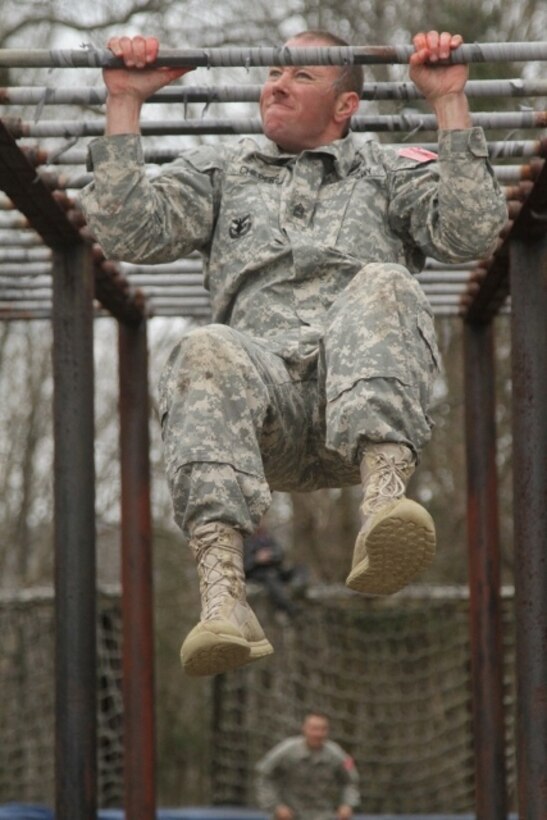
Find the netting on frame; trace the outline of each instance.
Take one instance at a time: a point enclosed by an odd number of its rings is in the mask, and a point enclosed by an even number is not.
[[[0,679],[2,683],[2,695],[0,702],[0,803],[19,802],[54,804],[54,601],[52,590],[28,590],[0,596]],[[98,597],[97,617],[98,669],[98,773],[100,806],[121,805],[123,792],[122,704],[121,691],[121,625],[119,593],[101,592]]]
[[[354,756],[361,778],[362,810],[366,813],[456,813],[474,810],[474,763],[471,706],[470,650],[467,596],[443,590],[384,599],[369,599],[332,590],[312,591],[299,601],[299,613],[292,621],[280,620],[262,593],[252,594],[252,603],[275,649],[275,655],[231,673],[202,681],[202,687],[213,686],[213,728],[210,789],[203,802],[256,806],[253,784],[255,763],[275,742],[298,731],[304,710],[313,707],[331,715],[332,736]],[[0,802],[33,802],[54,805],[54,604],[52,591],[27,591],[0,597],[0,678],[3,686],[0,713]],[[122,631],[119,593],[100,593],[98,600],[98,740],[99,806],[121,806],[123,801],[122,697],[121,692]],[[511,793],[514,787],[514,652],[512,596],[506,595],[503,602],[506,682],[507,778]],[[187,730],[174,714],[168,721],[174,744]],[[169,753],[157,762],[163,771],[178,764]],[[207,736],[211,725],[210,714],[195,731]],[[185,697],[182,670],[180,674],[180,698]],[[155,708],[160,721],[162,702]]]
[[[346,595],[318,597],[304,602],[298,617],[288,625],[270,624],[266,630],[276,653],[269,659],[216,679],[213,781],[214,802],[253,804],[254,765],[275,742],[298,732],[304,711],[309,708],[325,711],[331,718],[331,736],[354,756],[361,779],[362,809],[365,813],[464,812],[474,811],[474,760],[471,709],[470,652],[467,596],[444,593],[423,597],[401,597],[379,600]],[[507,774],[510,791],[514,786],[512,598],[505,597]],[[267,612],[259,601],[256,606],[261,621],[268,622]]]

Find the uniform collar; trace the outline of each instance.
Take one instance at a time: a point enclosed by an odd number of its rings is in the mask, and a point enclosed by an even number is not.
[[[305,154],[315,154],[332,157],[334,161],[334,167],[340,178],[347,176],[354,162],[358,148],[353,133],[349,132],[347,136],[326,145],[304,151],[298,155],[290,153],[282,152],[276,144],[265,138],[259,142],[252,140],[245,140],[243,146],[245,155],[249,157],[253,155],[270,164],[281,165],[287,165],[294,161],[296,157]]]

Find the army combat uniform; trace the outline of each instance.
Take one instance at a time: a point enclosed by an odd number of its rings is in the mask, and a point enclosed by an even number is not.
[[[352,758],[335,742],[327,740],[320,749],[310,749],[302,736],[289,738],[276,745],[257,765],[257,798],[260,809],[273,813],[276,806],[285,805],[291,808],[295,814],[295,820],[333,820],[339,807],[344,804],[356,809],[360,801],[357,772]]]
[[[439,157],[411,147],[396,150],[349,136],[319,148],[288,155],[268,141],[243,140],[236,146],[205,146],[185,152],[153,179],[146,177],[140,140],[132,134],[94,140],[89,150],[95,181],[81,194],[88,221],[109,258],[141,263],[166,262],[199,250],[204,259],[204,282],[211,295],[213,324],[187,332],[173,351],[160,381],[160,407],[167,469],[178,525],[187,533],[195,526],[219,520],[245,534],[253,532],[270,503],[270,490],[306,490],[359,483],[361,451],[366,441],[404,443],[417,454],[430,435],[429,401],[439,361],[431,310],[414,274],[422,268],[426,255],[452,264],[489,254],[506,217],[505,201],[493,175],[482,129],[439,132]]]

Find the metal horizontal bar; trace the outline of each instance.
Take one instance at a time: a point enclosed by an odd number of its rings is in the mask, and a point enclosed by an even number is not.
[[[5,230],[15,230],[28,231],[29,229],[28,223],[25,217],[13,210],[9,211],[2,210],[0,205],[0,229]]]
[[[17,276],[4,276],[0,270],[0,293],[2,288],[9,288],[23,290],[41,288],[50,288],[52,283],[51,277],[40,276],[36,277],[31,277],[27,276],[23,273]]]
[[[406,64],[414,50],[412,45],[373,45],[369,46],[325,47],[229,47],[190,49],[175,49],[161,48],[155,66],[186,66],[195,67],[238,66],[247,68],[251,66],[289,65]],[[0,67],[87,68],[107,67],[112,68],[124,68],[123,61],[107,49],[98,49],[90,45],[80,49],[0,49]],[[547,43],[542,41],[532,42],[486,43],[464,44],[452,52],[446,63],[542,61],[547,59]]]
[[[38,304],[26,303],[17,305],[8,303],[3,305],[0,298],[0,320],[5,321],[47,320],[51,319],[51,305],[39,303]],[[205,320],[210,320],[210,311],[202,308],[195,308],[186,312],[182,312],[180,307],[172,305],[152,305],[152,310],[148,318],[183,318]],[[439,318],[462,317],[462,309],[457,305],[432,305],[434,315]],[[109,318],[110,314],[106,313],[100,306],[95,306],[95,318]],[[499,313],[504,315],[510,313],[510,306],[502,306]]]
[[[25,86],[0,87],[0,105],[75,105],[84,106],[103,105],[106,100],[106,88],[75,87]],[[147,99],[144,104],[175,103],[202,103],[206,104],[239,102],[258,102],[262,86],[254,84],[228,86],[170,86],[162,89]],[[534,97],[547,95],[547,79],[529,79],[514,78],[505,80],[469,80],[464,88],[468,97]],[[380,100],[408,100],[422,99],[423,96],[412,82],[365,82],[360,99],[367,101]]]
[[[461,274],[453,274],[450,272],[441,272],[429,274],[423,274],[416,277],[420,284],[426,289],[431,285],[438,284],[448,284],[461,287],[470,281],[471,268],[469,271],[462,271]]]
[[[192,304],[197,300],[208,304],[210,300],[209,293],[201,287],[185,287],[175,283],[167,285],[148,282],[141,286],[147,298],[155,298],[162,297],[184,301]],[[23,294],[30,291],[35,295],[37,290],[48,294],[51,289],[51,279],[43,277],[30,278],[23,273],[19,276],[4,277],[0,270],[0,295],[9,294],[9,298],[13,298],[17,294]],[[429,296],[435,294],[460,295],[466,291],[462,285],[467,285],[467,279],[465,282],[455,281],[427,283],[422,285],[424,292]]]
[[[25,265],[10,263],[0,263],[0,275],[19,275],[24,271],[26,275],[46,275],[51,273],[51,263],[28,261],[23,264]]]
[[[462,263],[446,263],[438,260],[431,257],[427,257],[425,262],[424,271],[419,272],[416,276],[422,276],[425,271],[432,271],[436,270],[443,271],[452,271],[456,272],[462,270]],[[469,260],[463,270],[467,270],[467,266],[476,264],[476,260]]]
[[[140,265],[129,263],[120,263],[121,270],[128,275],[134,276],[164,274],[181,273],[188,274],[201,273],[202,269],[201,257],[196,255],[195,257],[184,257],[174,262],[154,265]]]
[[[0,274],[2,271],[1,266],[6,263],[21,262],[30,262],[51,260],[51,250],[45,246],[41,246],[28,248],[14,247],[9,247],[2,241],[0,248]]]
[[[26,301],[27,299],[32,300],[49,300],[52,296],[52,288],[38,288],[30,290],[26,288],[11,288],[9,289],[0,289],[0,300],[6,302]]]
[[[178,286],[182,285],[189,288],[203,288],[203,276],[200,268],[198,272],[190,274],[184,271],[167,274],[132,274],[130,271],[127,275],[128,280],[133,284],[140,287],[145,287],[148,285],[156,285],[167,286],[174,285]]]
[[[204,134],[227,135],[247,133],[262,133],[262,125],[259,118],[207,118],[192,120],[168,120],[146,121],[141,123],[142,136]],[[19,120],[7,119],[3,122],[15,138],[30,137],[93,137],[102,135],[105,127],[104,117],[96,120],[78,121],[73,120],[63,121],[52,120],[35,123]],[[355,116],[351,122],[352,130],[359,132],[368,131],[377,132],[434,131],[438,128],[435,115],[423,115],[410,113],[395,115]],[[472,124],[487,129],[533,129],[547,127],[547,111],[520,111],[516,112],[476,112],[471,115]]]

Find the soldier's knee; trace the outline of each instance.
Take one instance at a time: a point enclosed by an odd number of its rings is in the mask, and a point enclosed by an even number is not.
[[[219,366],[225,366],[227,361],[238,357],[239,346],[229,327],[219,324],[211,324],[203,327],[196,328],[188,332],[181,340],[178,347],[179,366],[192,369],[195,365],[200,368],[206,366],[210,369],[215,369]]]

